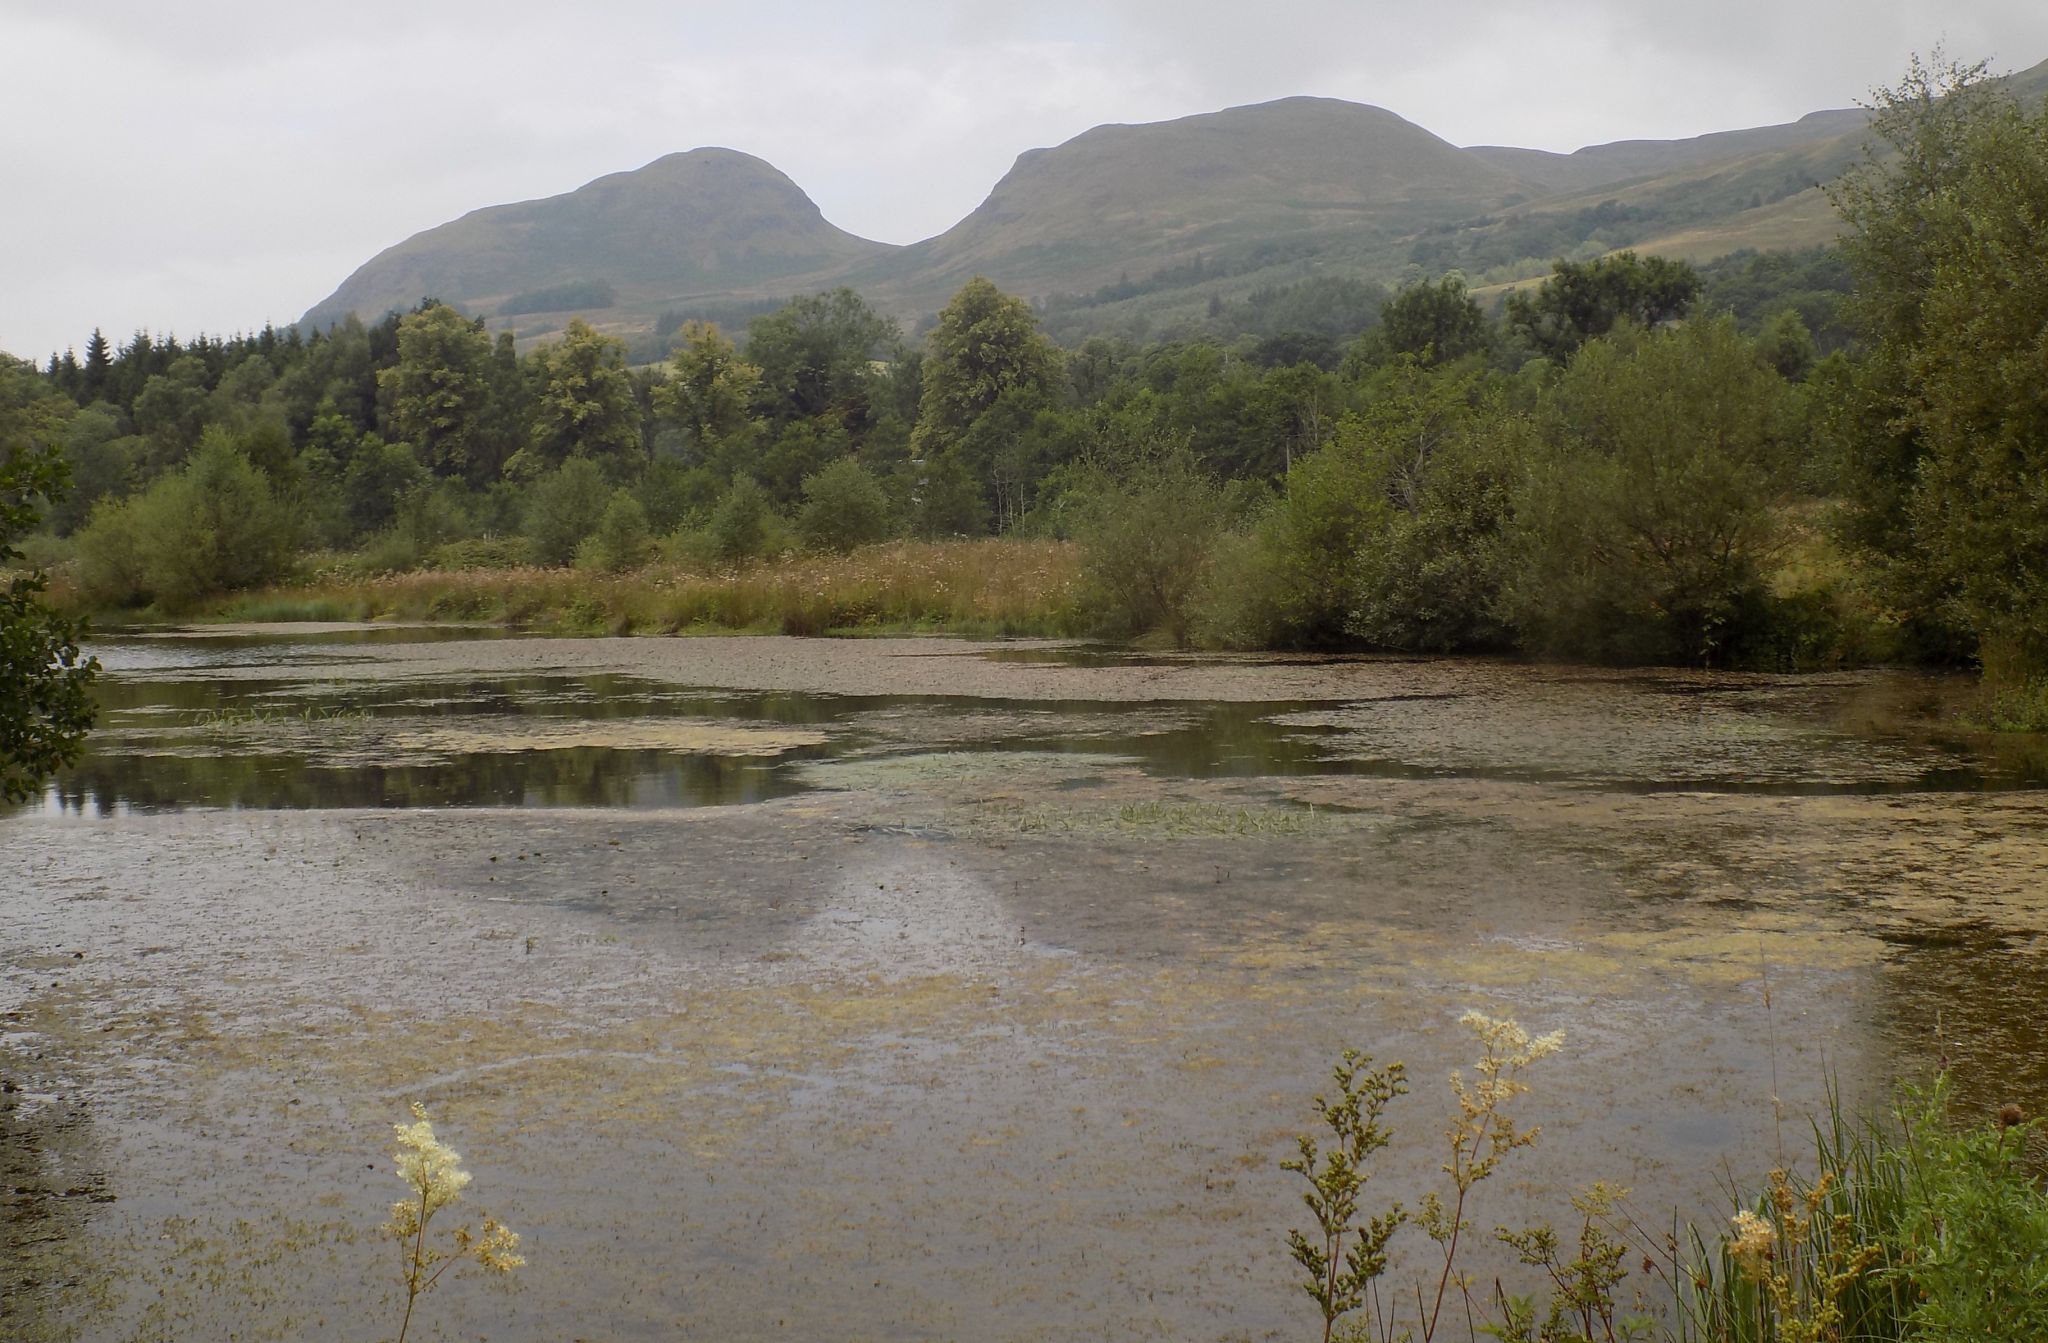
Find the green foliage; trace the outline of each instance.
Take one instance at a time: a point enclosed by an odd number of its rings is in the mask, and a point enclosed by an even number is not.
[[[1929,1343],[1959,1343],[1992,1338],[2048,1338],[2048,1200],[2028,1166],[2025,1141],[2036,1125],[2020,1123],[2016,1106],[1998,1121],[1958,1129],[1947,1122],[1938,1092],[1927,1105],[1904,1116],[1903,1207],[1891,1256],[1892,1273],[1915,1304],[1905,1322],[1911,1338]]]
[[[1298,1137],[1298,1158],[1281,1162],[1283,1169],[1302,1175],[1311,1187],[1301,1195],[1317,1225],[1314,1237],[1292,1229],[1288,1236],[1289,1251],[1305,1276],[1301,1285],[1322,1310],[1324,1343],[1328,1343],[1339,1321],[1366,1303],[1367,1290],[1387,1269],[1387,1244],[1406,1217],[1399,1203],[1360,1221],[1360,1201],[1370,1178],[1369,1162],[1391,1137],[1380,1121],[1392,1099],[1407,1093],[1405,1066],[1398,1062],[1375,1070],[1369,1057],[1347,1048],[1331,1073],[1339,1094],[1335,1103],[1317,1095],[1312,1103],[1332,1142],[1326,1154],[1310,1134]]]
[[[640,409],[626,365],[624,343],[602,334],[580,320],[572,320],[560,339],[542,348],[535,357],[535,391],[528,447],[514,459],[520,471],[554,468],[574,458],[598,462],[610,478],[621,481],[636,473],[644,463]]]
[[[759,371],[759,397],[766,412],[778,420],[829,417],[850,432],[859,433],[871,417],[870,396],[874,375],[869,364],[897,340],[896,323],[873,310],[853,289],[842,288],[793,300],[777,311],[753,321],[748,330],[747,361]]]
[[[47,519],[58,535],[69,535],[81,526],[99,499],[124,495],[132,488],[148,452],[146,440],[123,434],[118,411],[103,403],[92,403],[72,416],[63,433],[63,451],[69,470],[70,488],[51,501]]]
[[[709,558],[723,564],[737,566],[766,554],[777,534],[779,521],[766,492],[751,477],[740,477],[714,509],[705,529],[704,546]]]
[[[1361,489],[1378,502],[1374,527],[1360,537],[1352,562],[1345,629],[1371,646],[1406,651],[1442,652],[1510,647],[1513,633],[1500,614],[1506,559],[1503,533],[1510,519],[1517,472],[1533,451],[1534,429],[1529,417],[1510,408],[1503,393],[1476,375],[1426,377],[1413,365],[1399,365],[1384,375],[1367,411],[1341,428]]]
[[[683,460],[670,456],[656,457],[634,488],[652,532],[664,537],[689,522],[707,514],[727,486],[726,479],[710,466],[686,465]]]
[[[1354,558],[1387,519],[1388,505],[1366,485],[1367,469],[1356,437],[1341,432],[1332,446],[1296,461],[1285,477],[1281,496],[1258,518],[1247,543],[1225,549],[1226,571],[1217,583],[1212,616],[1223,642],[1260,647],[1327,647],[1345,642],[1356,599]]]
[[[666,380],[657,385],[652,396],[658,421],[677,430],[685,458],[692,464],[719,463],[730,471],[733,455],[757,427],[751,410],[761,383],[761,369],[739,357],[732,343],[710,323],[692,322],[683,327],[682,337],[669,358]]]
[[[2048,327],[2048,259],[2040,245],[2040,202],[2048,196],[2048,104],[2029,112],[1982,80],[1982,67],[1959,68],[1937,59],[1931,67],[1915,61],[1899,88],[1880,91],[1873,129],[1889,151],[1843,181],[1834,198],[1851,231],[1841,247],[1859,282],[1853,309],[1870,344],[1869,369],[1857,386],[1871,401],[1865,432],[1853,443],[1852,467],[1863,475],[1866,535],[1878,551],[1910,549],[1972,636],[1989,673],[2023,679],[2048,668],[2048,492],[2039,485],[2048,469],[2048,404],[2040,395],[2043,373],[2041,332]]]
[[[614,575],[637,567],[647,559],[652,547],[652,537],[645,511],[631,491],[621,489],[614,492],[595,529],[576,549],[575,560],[577,568]]]
[[[891,532],[890,506],[886,495],[872,473],[851,458],[842,458],[803,480],[804,504],[795,524],[801,541],[810,549],[846,553],[862,545],[885,539]]]
[[[1597,342],[1582,350],[1545,401],[1543,441],[1515,498],[1505,608],[1530,647],[1547,653],[1619,661],[1727,662],[1759,635],[1765,615],[1764,561],[1779,541],[1778,518],[1796,480],[1787,435],[1793,424],[1790,393],[1776,373],[1761,364],[1753,348],[1726,318]]]
[[[164,371],[150,376],[133,402],[133,416],[138,431],[149,440],[149,464],[160,469],[180,464],[196,445],[207,420],[209,387],[207,366],[201,358],[187,353],[171,361]]]
[[[1640,259],[1632,250],[1582,263],[1557,260],[1551,276],[1534,293],[1516,292],[1507,299],[1507,325],[1540,356],[1560,360],[1568,358],[1587,342],[1605,335],[1623,320],[1645,328],[1685,315],[1701,292],[1699,274],[1685,263],[1654,256]]]
[[[1447,363],[1484,350],[1491,341],[1491,325],[1477,303],[1470,298],[1463,276],[1448,275],[1435,284],[1419,284],[1406,289],[1387,301],[1381,310],[1380,333],[1384,347],[1390,354],[1411,356],[1429,365]]]
[[[1841,250],[1832,245],[1795,251],[1760,253],[1746,249],[1699,267],[1703,285],[1698,311],[1733,313],[1742,331],[1755,335],[1768,320],[1781,313],[1794,312],[1814,336],[1820,354],[1835,353],[1851,343],[1853,336],[1845,309],[1855,284]]]
[[[1164,631],[1178,648],[1189,646],[1196,616],[1196,603],[1206,582],[1223,519],[1222,491],[1183,449],[1152,450],[1090,493],[1083,522],[1077,531],[1089,609],[1104,632],[1127,635]]]
[[[425,465],[437,474],[480,478],[483,461],[479,449],[489,390],[488,375],[493,348],[480,320],[467,319],[447,305],[431,304],[401,319],[397,330],[397,363],[377,375],[380,391],[389,398],[392,434],[414,445]]]
[[[1788,381],[1802,381],[1818,360],[1818,349],[1812,333],[1796,310],[1787,307],[1765,320],[1756,338],[1759,357]]]
[[[498,315],[507,316],[611,307],[616,301],[616,292],[610,284],[602,280],[581,280],[565,282],[516,294],[499,305]]]
[[[915,534],[929,541],[988,534],[988,512],[979,483],[956,458],[949,456],[908,468],[904,482],[908,489],[908,513]]]
[[[1004,294],[988,279],[977,276],[961,289],[939,314],[922,367],[922,396],[919,419],[911,443],[913,455],[929,458],[950,449],[1005,393],[1018,389],[1045,393],[1055,387],[1065,367],[1059,352],[1039,330],[1035,316],[1024,300]]]
[[[354,535],[367,535],[388,526],[398,510],[399,501],[410,491],[424,484],[430,476],[408,443],[385,443],[371,435],[365,435],[351,456],[341,488],[348,525]]]
[[[1776,1343],[1834,1338],[1912,1343],[1953,1343],[2048,1337],[2048,1299],[2042,1265],[2048,1262],[2048,1199],[2030,1168],[2029,1141],[2040,1129],[2013,1104],[1989,1119],[1959,1119],[1945,1077],[1924,1093],[1908,1089],[1890,1114],[1855,1120],[1836,1104],[1815,1128],[1810,1177],[1774,1170],[1758,1196],[1737,1210],[1731,1230],[1717,1234],[1693,1228],[1678,1301],[1677,1337],[1685,1343]]]
[[[99,669],[96,659],[82,658],[78,645],[82,627],[54,613],[42,600],[46,581],[38,571],[7,576],[0,588],[0,804],[32,798],[48,776],[77,758],[96,713],[88,690]],[[0,356],[0,570],[22,557],[16,542],[38,522],[44,502],[64,495],[68,472],[59,442],[72,408],[63,398],[48,393],[29,367]]]
[[[560,566],[572,562],[581,543],[598,528],[613,494],[597,464],[586,458],[572,458],[535,482],[529,494],[523,528],[534,564]]]
[[[1363,411],[1341,420],[1330,445],[1294,462],[1279,500],[1256,519],[1249,543],[1232,551],[1215,619],[1224,642],[1317,648],[1361,640],[1374,646],[1429,651],[1500,647],[1510,638],[1497,613],[1503,555],[1500,535],[1510,507],[1510,487],[1532,437],[1526,417],[1508,409],[1504,395],[1477,372],[1432,372],[1405,358],[1375,376]]]
[[[160,479],[138,497],[99,505],[79,538],[81,587],[96,601],[127,606],[151,602],[168,611],[187,610],[210,595],[244,589],[272,581],[286,571],[296,539],[296,523],[262,472],[255,468],[224,433],[211,429],[183,471]]]

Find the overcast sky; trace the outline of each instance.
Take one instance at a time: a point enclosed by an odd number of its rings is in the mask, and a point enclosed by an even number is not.
[[[1468,0],[1097,0],[683,3],[443,3],[0,1],[0,183],[0,349],[31,357],[83,343],[90,329],[227,332],[294,320],[379,249],[477,207],[558,193],[679,149],[718,144],[760,155],[791,175],[841,228],[904,243],[941,231],[976,206],[1022,149],[1057,143],[1102,122],[1158,120],[1306,92],[1382,105],[1458,144],[1499,143],[1563,150],[1617,138],[1667,138],[1792,119],[1814,109],[1850,105],[1940,40],[1952,55],[2018,70],[2048,58],[2048,4],[2041,0]]]

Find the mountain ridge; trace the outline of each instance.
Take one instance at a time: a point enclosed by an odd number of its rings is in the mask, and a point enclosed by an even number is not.
[[[369,321],[433,295],[527,338],[546,336],[575,314],[621,334],[657,333],[682,315],[710,315],[846,283],[900,318],[926,317],[975,273],[1037,300],[1110,292],[1090,320],[1110,324],[1237,289],[1318,275],[1393,281],[1454,267],[1494,284],[1543,271],[1555,255],[1590,255],[1629,246],[1702,260],[1744,247],[1789,248],[1827,241],[1839,229],[1818,188],[1860,157],[1870,114],[1863,109],[1822,109],[1790,122],[1665,141],[1625,138],[1565,153],[1492,145],[1458,147],[1381,106],[1305,94],[1157,122],[1101,124],[1054,146],[1024,150],[976,208],[946,231],[905,246],[864,239],[832,224],[804,191],[772,164],[737,150],[707,147],[663,156],[639,169],[604,175],[569,193],[475,210],[377,253],[301,321],[316,328],[353,312]],[[2021,97],[2048,91],[2048,62],[2004,78]],[[1183,277],[1186,283],[1131,286],[1133,277]],[[1171,298],[1112,296],[1125,290]]]

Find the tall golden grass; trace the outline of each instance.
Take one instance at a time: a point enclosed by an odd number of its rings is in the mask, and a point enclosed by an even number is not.
[[[1070,542],[987,539],[936,543],[898,542],[864,548],[848,555],[793,555],[740,570],[707,573],[660,563],[618,576],[530,567],[417,572],[367,577],[321,572],[301,581],[225,599],[210,615],[240,620],[311,620],[344,619],[471,620],[586,633],[670,633],[698,629],[810,635],[908,629],[985,634],[1062,634],[1080,625],[1078,562]]]

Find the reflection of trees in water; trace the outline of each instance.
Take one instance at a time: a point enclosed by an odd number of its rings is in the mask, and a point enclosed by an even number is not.
[[[11,1063],[0,1071],[9,1090],[0,1093],[0,1337],[23,1340],[72,1338],[87,1312],[82,1296],[87,1290],[79,1250],[86,1219],[94,1205],[112,1201],[93,1155],[92,1122],[87,1108],[76,1101],[35,1098]]]
[[[402,765],[332,765],[298,755],[91,757],[61,777],[55,792],[66,810],[106,814],[122,804],[145,809],[186,806],[280,809],[463,806],[683,806],[752,802],[793,794],[804,787],[777,760],[586,747],[562,749],[464,754],[429,763]]]
[[[473,677],[446,680],[320,681],[317,662],[291,669],[303,673],[292,678],[223,680],[149,679],[135,675],[107,678],[97,688],[96,699],[107,712],[143,715],[169,723],[188,722],[207,713],[250,711],[284,716],[345,710],[428,719],[482,715],[605,720],[651,717],[699,717],[808,726],[837,721],[878,702],[798,692],[709,692],[676,688],[642,678],[622,675]]]

